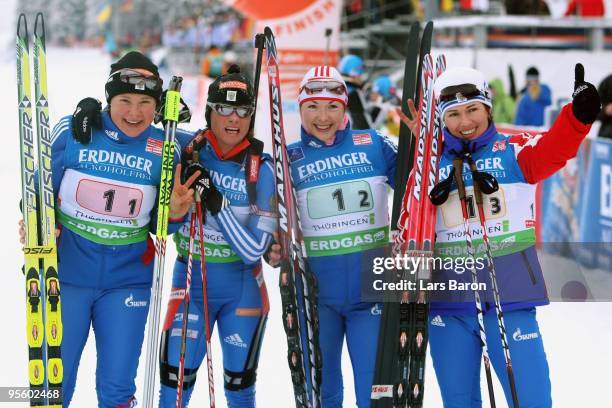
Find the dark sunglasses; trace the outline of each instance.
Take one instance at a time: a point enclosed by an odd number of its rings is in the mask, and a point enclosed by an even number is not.
[[[161,78],[154,76],[146,76],[142,73],[133,69],[125,68],[113,73],[113,76],[119,75],[119,81],[133,85],[135,85],[135,90],[143,90],[160,91],[163,85],[163,81]]]
[[[250,116],[253,114],[254,110],[252,106],[235,106],[216,103],[208,102],[207,105],[213,109],[222,116],[230,116],[234,112],[241,118],[245,118]]]

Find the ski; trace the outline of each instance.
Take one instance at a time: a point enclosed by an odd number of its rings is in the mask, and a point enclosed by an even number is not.
[[[398,357],[396,347],[400,321],[400,302],[391,294],[385,293],[378,340],[377,358],[371,397],[372,397],[371,407],[376,408],[385,408],[393,406],[393,384],[397,384],[401,375],[397,369],[398,363]],[[416,21],[411,27],[409,38],[405,68],[402,101],[402,109],[404,113],[408,114],[407,99],[414,99],[416,107],[419,105],[420,87],[421,80],[416,75],[421,72],[424,58],[431,46],[431,39],[433,28],[433,22],[426,23],[421,42],[419,40],[420,24]],[[392,215],[391,222],[392,238],[398,234],[398,221],[402,207],[402,201],[405,194],[409,174],[412,168],[416,139],[406,126],[402,124],[400,129]],[[390,279],[394,280],[399,278],[394,270]]]
[[[297,209],[296,193],[292,184],[283,126],[281,95],[277,49],[274,36],[270,28],[266,27],[264,31],[269,89],[274,163],[275,168],[277,209],[279,216],[279,241],[282,247],[279,281],[281,295],[283,323],[287,339],[288,349],[288,360],[294,392],[296,407],[301,408],[311,407],[316,408],[321,407],[321,355],[318,338],[319,334],[317,302],[317,288],[315,278],[307,263],[300,221]]]
[[[32,111],[29,54],[29,39],[25,14],[20,14],[17,29],[17,73],[22,185],[22,213],[26,233],[24,250],[25,256],[24,270],[26,277],[26,322],[29,357],[28,371],[30,387],[35,397],[30,399],[31,406],[61,407],[63,371],[60,348],[63,330],[61,316],[60,291],[56,252],[54,200],[51,163],[51,133],[49,124],[44,19],[42,13],[38,13],[35,20],[33,65],[34,71],[36,128],[36,140],[34,140]],[[38,170],[38,195],[35,183]],[[46,399],[35,396],[44,394]],[[36,162],[34,156],[36,150],[37,154]]]
[[[397,373],[395,369],[397,360],[394,350],[396,341],[394,335],[387,336],[386,333],[394,333],[398,331],[399,317],[399,304],[386,293],[384,295],[377,348],[377,357],[372,392],[372,398],[379,394],[379,384],[392,384]],[[411,144],[412,134],[405,124],[401,123],[400,128],[393,200],[391,224],[392,237],[397,231],[397,223],[401,201],[405,191],[410,159],[409,153]],[[401,107],[404,114],[408,114],[407,99],[414,99],[417,67],[419,56],[418,52],[419,46],[420,22],[415,22],[411,25],[406,56]],[[391,407],[390,400],[382,399],[373,399],[371,404],[373,408]]]
[[[174,75],[169,84],[166,97],[164,117],[166,121],[162,157],[160,184],[158,202],[156,233],[156,254],[148,320],[147,347],[143,403],[146,408],[153,408],[155,384],[159,381],[156,375],[156,369],[158,364],[160,312],[166,249],[166,245],[174,164],[174,154],[176,127],[179,120],[180,102],[180,91],[182,83],[182,78]]]

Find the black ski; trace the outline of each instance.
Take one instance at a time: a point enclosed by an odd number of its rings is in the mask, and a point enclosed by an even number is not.
[[[264,31],[269,89],[273,150],[275,173],[277,211],[279,215],[278,233],[282,251],[279,279],[282,305],[283,322],[288,344],[288,360],[293,386],[296,408],[317,408],[321,406],[321,353],[319,345],[319,327],[317,303],[317,285],[315,277],[307,262],[295,191],[291,180],[289,163],[284,133],[278,59],[274,35],[268,26]]]
[[[377,358],[372,390],[371,408],[389,408],[394,406],[393,395],[390,385],[399,383],[397,343],[397,335],[399,331],[400,315],[400,302],[390,294],[385,294],[382,311],[377,350]],[[401,108],[404,113],[408,113],[407,101],[412,98],[418,109],[420,92],[420,80],[424,55],[429,53],[431,46],[433,23],[428,21],[419,42],[420,24],[416,22],[412,24],[409,36],[405,66],[402,102]],[[392,237],[397,233],[402,201],[406,188],[409,174],[412,168],[416,139],[402,122],[400,130],[391,223]],[[414,314],[414,305],[410,305],[410,314]],[[397,279],[401,271],[397,271],[398,275],[390,278]]]

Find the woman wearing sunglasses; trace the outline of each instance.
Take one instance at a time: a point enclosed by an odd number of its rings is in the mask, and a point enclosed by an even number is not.
[[[99,104],[96,100],[99,121],[82,143],[74,137],[77,133],[74,129],[78,121],[68,116],[59,121],[52,132],[52,157],[53,185],[56,201],[56,217],[61,231],[57,239],[63,330],[61,349],[63,364],[63,405],[68,406],[73,395],[79,361],[91,327],[94,331],[97,351],[96,390],[100,407],[132,406],[135,402],[135,379],[147,316],[153,268],[152,261],[153,247],[149,233],[154,231],[156,225],[158,188],[160,180],[163,132],[151,125],[163,86],[157,68],[148,58],[137,52],[131,52],[112,65],[105,89],[109,110],[99,113]],[[175,178],[170,205],[170,232],[178,230],[193,200],[193,191],[187,188],[197,175],[184,184]]]
[[[467,166],[471,158],[479,171],[495,176],[500,189],[483,197],[487,231],[491,245],[518,398],[521,407],[552,407],[548,365],[534,307],[549,303],[544,280],[535,247],[535,184],[551,175],[565,165],[566,161],[575,156],[580,145],[600,109],[599,97],[593,85],[585,82],[582,66],[577,64],[573,103],[565,106],[549,131],[536,135],[523,134],[509,137],[498,133],[492,119],[490,91],[483,74],[471,68],[450,68],[436,80],[435,89],[443,122],[443,151],[440,161],[440,178],[445,179],[453,173],[453,159],[468,158],[462,166],[468,198],[473,199],[473,179],[480,185],[478,174],[472,174]],[[481,407],[482,403],[480,388],[482,349],[473,290],[451,290],[446,292],[432,292],[429,332],[430,350],[445,407]],[[495,302],[483,244],[483,230],[480,225],[476,202],[467,205],[475,211],[470,217],[470,227],[480,265],[476,264],[479,282],[487,284],[487,289],[480,292],[490,361],[503,387],[508,404],[512,407],[512,398],[496,314]],[[457,184],[448,182],[447,200],[438,208],[435,247],[444,254],[465,253],[466,245],[461,207],[457,195]],[[447,284],[452,280],[465,284],[473,282],[467,264],[454,263],[454,267],[433,272],[433,280]]]
[[[187,176],[195,171],[202,174],[194,184],[199,192],[206,207],[204,234],[205,265],[207,277],[208,309],[211,332],[216,323],[223,352],[225,394],[229,407],[246,408],[255,406],[255,383],[260,349],[269,307],[260,258],[269,245],[276,227],[276,217],[273,212],[274,180],[271,158],[262,154],[263,144],[253,136],[254,90],[251,81],[233,64],[227,74],[216,79],[209,87],[205,115],[208,126],[194,135],[183,132],[176,134],[183,148],[182,160],[187,168]],[[187,221],[174,236],[178,253],[174,269],[172,290],[162,335],[160,407],[176,407],[177,384],[183,308],[183,293],[186,286],[190,225]],[[195,245],[191,287],[182,404],[187,407],[196,380],[196,376],[206,353],[205,313],[200,270],[200,244],[197,238]],[[200,381],[206,382],[206,373],[202,373]]]
[[[381,310],[380,305],[362,296],[362,282],[371,271],[372,257],[384,256],[384,248],[388,242],[388,186],[393,187],[397,153],[395,145],[372,129],[352,130],[346,114],[348,97],[346,85],[338,71],[332,67],[321,66],[310,69],[301,82],[298,99],[302,123],[300,140],[288,147],[293,182],[295,187],[309,263],[318,278],[319,292],[318,304],[320,328],[319,338],[322,355],[322,403],[325,408],[342,407],[343,393],[341,357],[345,337],[353,368],[357,403],[358,407],[369,407]]]

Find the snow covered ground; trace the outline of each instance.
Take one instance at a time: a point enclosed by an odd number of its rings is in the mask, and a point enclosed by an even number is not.
[[[0,338],[0,386],[27,386],[27,349],[25,339],[25,314],[23,278],[20,271],[23,259],[17,237],[17,223],[20,216],[17,204],[20,192],[14,49],[5,47],[13,28],[11,20],[3,16],[0,26],[0,109],[4,131],[2,149],[4,159],[0,161],[0,177],[4,199],[0,201],[1,220],[0,261],[4,270],[2,290],[0,297],[0,329],[4,334]],[[609,406],[612,395],[609,384],[609,367],[612,362],[612,303],[557,303],[539,309],[539,320],[549,360],[555,407],[598,407]],[[48,52],[49,97],[52,124],[71,112],[79,99],[85,96],[94,96],[103,99],[103,89],[110,61],[101,51],[95,50],[50,48]],[[268,268],[264,272],[270,295],[271,310],[259,366],[257,401],[260,407],[293,407],[292,390],[286,360],[286,344],[280,318],[280,299],[277,287],[278,272]],[[81,360],[76,392],[73,399],[73,407],[96,407],[95,380],[96,353],[93,334],[89,339]],[[214,337],[213,352],[217,407],[227,406],[223,395],[223,381],[219,340]],[[433,368],[428,362],[425,407],[443,407]],[[343,363],[345,370],[345,407],[355,406],[355,401],[349,359],[345,352]],[[208,393],[203,367],[192,401],[192,406],[207,406]],[[165,299],[170,285],[170,273],[174,250],[170,249],[166,270]],[[137,379],[137,398],[141,400],[144,364],[142,358]],[[497,384],[498,407],[503,407],[501,387]],[[483,374],[482,389],[486,394],[486,386]],[[573,66],[568,66],[566,70],[573,72]],[[9,2],[0,0],[2,6]],[[9,8],[2,7],[8,15]]]

